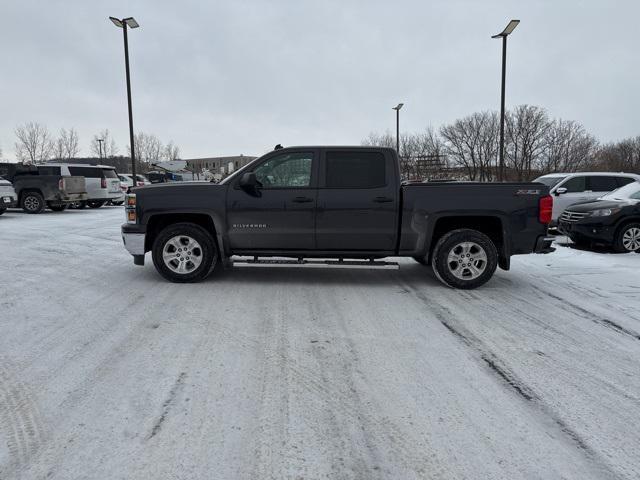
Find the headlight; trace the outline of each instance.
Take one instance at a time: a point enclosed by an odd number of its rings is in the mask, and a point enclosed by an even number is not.
[[[621,208],[608,208],[604,209],[601,209],[595,210],[591,212],[590,216],[596,216],[594,217],[603,216],[610,216],[615,214],[619,212]]]

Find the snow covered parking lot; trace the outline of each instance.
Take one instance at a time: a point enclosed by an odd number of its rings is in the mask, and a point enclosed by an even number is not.
[[[554,254],[514,257],[511,272],[499,271],[485,287],[469,292],[444,288],[427,268],[402,258],[400,271],[238,268],[196,285],[175,285],[161,279],[148,258],[146,267],[135,267],[120,238],[123,209],[109,208],[29,215],[13,210],[0,217],[0,293],[0,479],[109,479],[303,479],[332,478],[543,479],[640,478],[640,254],[591,253],[560,246]]]

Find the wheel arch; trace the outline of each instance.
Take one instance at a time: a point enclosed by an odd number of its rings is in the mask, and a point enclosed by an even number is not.
[[[505,270],[509,270],[510,264],[510,254],[511,250],[509,242],[508,228],[506,220],[502,215],[495,213],[488,213],[478,215],[452,214],[440,216],[434,221],[428,247],[428,255],[429,261],[432,261],[433,251],[439,239],[444,235],[450,231],[463,228],[476,230],[488,236],[495,245],[498,252],[498,264],[501,269]]]
[[[223,240],[221,236],[221,226],[212,215],[201,212],[170,212],[154,214],[150,216],[146,224],[145,247],[145,251],[151,251],[154,240],[161,230],[172,224],[186,222],[195,224],[203,228],[211,234],[221,255],[223,255],[224,250]]]

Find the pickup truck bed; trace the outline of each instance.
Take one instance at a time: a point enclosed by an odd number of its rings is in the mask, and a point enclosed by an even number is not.
[[[498,266],[508,270],[511,255],[536,252],[545,253],[552,251],[550,238],[546,237],[546,227],[550,218],[552,203],[546,185],[526,183],[449,183],[401,184],[398,157],[393,149],[364,147],[290,147],[265,154],[219,184],[195,183],[178,183],[137,188],[127,198],[127,221],[122,228],[125,245],[137,264],[143,264],[145,252],[152,251],[153,262],[159,272],[169,280],[179,282],[203,280],[217,264],[231,266],[233,256],[313,258],[356,259],[372,260],[390,256],[407,256],[433,268],[437,276],[447,285],[459,288],[474,288],[486,282]]]

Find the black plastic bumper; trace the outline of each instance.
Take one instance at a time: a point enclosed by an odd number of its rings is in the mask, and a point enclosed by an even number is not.
[[[552,245],[555,237],[541,236],[537,239],[534,251],[534,253],[542,253],[544,254],[553,252],[556,250]]]

